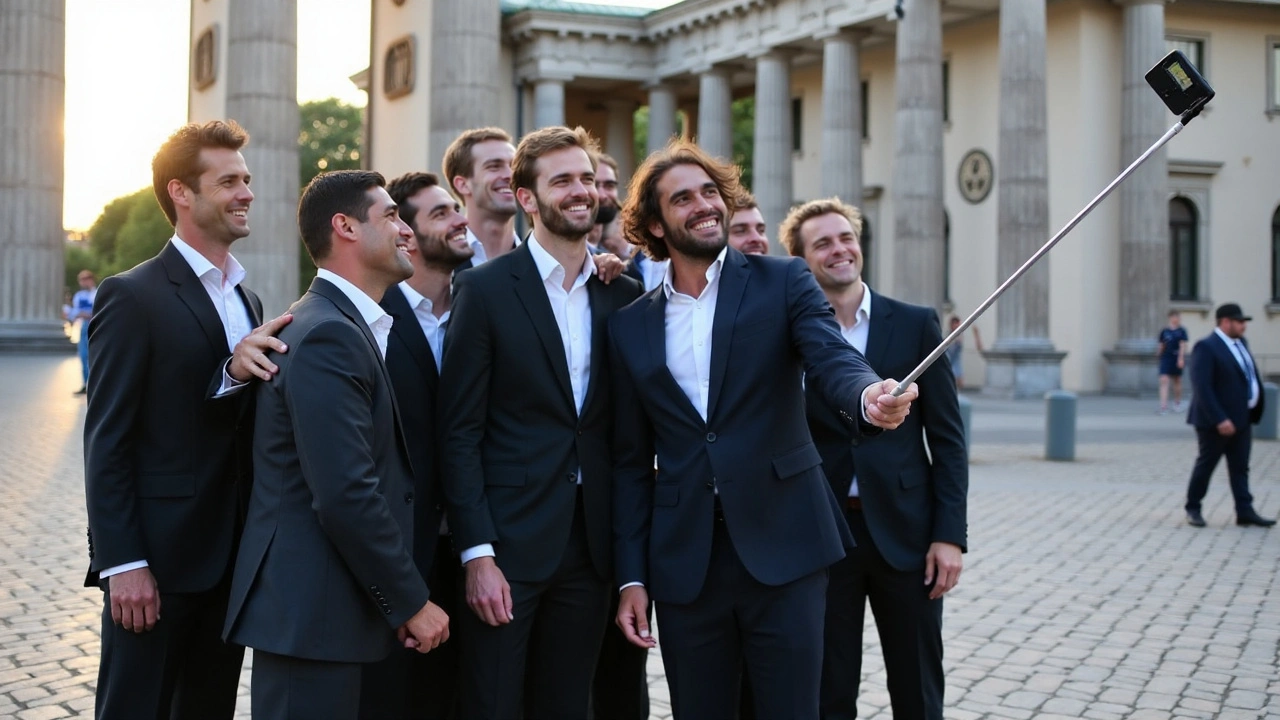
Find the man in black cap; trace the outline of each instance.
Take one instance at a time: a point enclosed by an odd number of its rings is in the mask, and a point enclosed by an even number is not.
[[[1187,494],[1186,510],[1188,523],[1195,527],[1204,527],[1206,523],[1201,513],[1201,502],[1206,494],[1210,477],[1221,457],[1226,456],[1232,493],[1234,498],[1238,525],[1268,527],[1275,524],[1275,520],[1261,517],[1254,509],[1248,486],[1248,466],[1251,447],[1251,425],[1260,421],[1264,408],[1261,378],[1243,336],[1250,317],[1245,315],[1238,304],[1226,303],[1216,309],[1217,328],[1194,346],[1191,361],[1191,381],[1193,392],[1187,422],[1195,427],[1199,445],[1199,453],[1191,474]]]

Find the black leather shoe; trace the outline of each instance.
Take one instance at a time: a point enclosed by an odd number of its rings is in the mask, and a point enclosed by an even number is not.
[[[1237,518],[1237,525],[1242,526],[1248,526],[1269,527],[1276,524],[1276,520],[1264,518],[1257,514],[1256,511],[1250,510],[1248,512],[1239,514]]]
[[[1199,510],[1187,510],[1186,515],[1188,524],[1194,527],[1205,527],[1206,523]]]

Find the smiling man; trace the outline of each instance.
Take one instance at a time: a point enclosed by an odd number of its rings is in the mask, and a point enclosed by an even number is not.
[[[754,197],[748,194],[743,198],[742,203],[733,213],[729,222],[728,244],[743,254],[768,254],[769,248],[766,223]]]
[[[446,150],[443,163],[443,178],[464,207],[468,224],[467,237],[474,256],[462,264],[463,268],[478,266],[517,247],[521,243],[515,232],[515,218],[519,209],[512,186],[512,161],[515,151],[511,136],[500,127],[485,127],[467,130],[457,137]]]
[[[302,239],[319,271],[308,292],[292,307],[294,320],[281,337],[292,349],[279,359],[279,373],[271,383],[260,385],[254,439],[255,482],[233,578],[225,628],[226,639],[253,648],[252,709],[254,719],[357,718],[361,690],[361,664],[381,660],[402,644],[426,653],[448,638],[448,616],[433,602],[412,557],[414,497],[409,455],[384,361],[392,320],[378,304],[387,288],[413,275],[408,249],[414,233],[401,221],[379,173],[352,170],[319,174],[302,193],[298,213]]]
[[[529,241],[510,253],[457,276],[453,313],[442,366],[440,411],[444,432],[444,480],[451,529],[465,567],[465,595],[469,608],[457,617],[462,644],[460,716],[466,718],[587,718],[590,685],[610,600],[612,512],[609,437],[611,398],[605,340],[605,318],[640,295],[639,284],[625,277],[606,285],[599,279],[584,239],[594,224],[598,198],[595,182],[595,141],[581,128],[550,127],[526,135],[515,154],[512,185],[534,228]]]

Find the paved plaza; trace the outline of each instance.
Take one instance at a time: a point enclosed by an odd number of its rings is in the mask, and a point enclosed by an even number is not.
[[[948,595],[946,610],[947,719],[1050,719],[1280,718],[1280,529],[1237,528],[1222,467],[1215,476],[1203,511],[1210,527],[1197,530],[1183,523],[1182,496],[1195,451],[1194,435],[1180,417],[1154,415],[1155,402],[1093,397],[1081,398],[1076,462],[1043,461],[1043,403],[996,401],[974,396],[969,515],[971,549],[959,586]],[[68,357],[0,356],[0,717],[30,720],[92,716],[102,593],[81,587],[87,562],[82,471],[83,398],[71,395],[79,383],[78,360]],[[1263,516],[1280,515],[1280,442],[1254,442],[1251,485]],[[878,644],[869,618],[859,716],[879,720],[891,718]],[[653,718],[671,717],[659,654],[654,652],[649,663]],[[248,718],[247,673],[243,677],[239,715]]]

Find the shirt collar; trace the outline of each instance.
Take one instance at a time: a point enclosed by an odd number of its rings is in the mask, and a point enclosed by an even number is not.
[[[407,281],[401,281],[398,286],[404,295],[411,309],[416,310],[422,303],[425,300],[430,308],[432,304],[429,300],[412,288]]]
[[[387,315],[378,303],[348,280],[325,268],[319,268],[316,277],[324,279],[336,286],[354,305],[367,325],[372,329],[374,322]]]
[[[869,319],[871,306],[871,292],[868,286],[864,282],[863,289],[863,296],[855,315],[856,323],[860,323]]]
[[[468,243],[473,249],[477,247],[483,247],[477,235],[468,226],[466,233]],[[522,242],[520,236],[513,230],[512,238],[513,242],[513,247],[518,247]]]
[[[717,282],[721,272],[723,264],[726,258],[728,245],[726,245],[720,252],[708,268],[706,272],[706,278],[708,282],[708,286]],[[673,273],[673,265],[668,262],[665,269],[662,285],[664,294],[667,299],[670,299],[673,293],[677,292],[674,288],[672,283]]]
[[[529,249],[541,278],[545,282],[550,278],[557,268],[561,268],[559,262],[546,250],[535,236],[531,235],[528,242]],[[587,253],[582,267],[579,272],[579,276],[585,281],[596,273],[596,267],[591,254]]]
[[[175,234],[169,240],[186,261],[197,277],[202,278],[211,270],[217,270],[222,274],[224,283],[233,287],[243,282],[247,272],[234,256],[228,253],[225,272],[215,266],[203,255],[197,251]]]
[[[1229,347],[1233,347],[1239,341],[1231,338],[1227,335],[1219,328],[1214,328],[1214,332],[1221,338],[1223,342],[1227,344]]]

